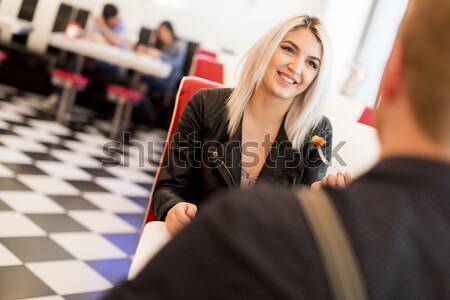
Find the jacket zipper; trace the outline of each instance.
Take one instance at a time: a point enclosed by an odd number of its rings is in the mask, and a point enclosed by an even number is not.
[[[229,170],[222,160],[220,161],[223,166],[226,170],[230,177],[232,181],[232,182],[236,189],[238,189],[238,187],[234,179],[234,178]]]

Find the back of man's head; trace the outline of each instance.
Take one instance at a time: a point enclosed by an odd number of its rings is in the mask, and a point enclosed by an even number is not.
[[[105,20],[107,20],[112,17],[116,17],[118,15],[118,11],[117,7],[112,4],[106,4],[103,9],[102,15]]]
[[[450,24],[450,1],[432,0],[412,0],[400,29],[398,37],[400,42],[403,46],[404,56],[404,68],[407,92],[411,103],[413,114],[420,128],[433,140],[446,147],[450,147],[450,36],[449,32]]]

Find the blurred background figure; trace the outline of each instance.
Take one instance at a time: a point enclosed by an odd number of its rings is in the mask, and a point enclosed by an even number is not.
[[[107,43],[114,46],[125,48],[128,46],[127,39],[127,32],[123,22],[119,17],[119,12],[116,6],[111,4],[107,4],[103,7],[102,16],[96,16],[94,20],[94,26],[92,32],[89,37],[90,39],[99,43]],[[95,61],[86,68],[91,69],[90,71],[106,73],[113,75],[118,75],[119,69],[117,65],[112,64],[102,61]]]
[[[142,77],[142,81],[140,89],[146,97],[142,103],[142,113],[146,116],[140,116],[148,119],[149,122],[154,121],[156,117],[162,109],[162,103],[152,103],[152,95],[156,94],[166,94],[175,90],[183,74],[183,68],[185,63],[187,47],[186,42],[179,40],[176,35],[172,24],[168,21],[163,21],[158,27],[152,43],[148,46],[143,44],[137,44],[136,51],[144,55],[148,55],[159,58],[163,61],[171,64],[172,70],[168,77],[163,79],[148,75]]]

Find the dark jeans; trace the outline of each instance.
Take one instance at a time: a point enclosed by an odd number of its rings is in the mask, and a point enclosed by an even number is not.
[[[146,114],[151,115],[155,113],[155,105],[152,101],[151,95],[155,92],[159,92],[164,93],[170,90],[171,86],[170,85],[170,79],[162,79],[151,76],[142,76],[142,80],[147,86],[147,91],[144,95],[144,99],[141,103],[141,107]]]

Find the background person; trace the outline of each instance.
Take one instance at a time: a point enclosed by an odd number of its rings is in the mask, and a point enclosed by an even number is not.
[[[156,91],[163,94],[170,91],[175,91],[183,75],[183,70],[186,58],[187,50],[187,46],[186,42],[179,40],[176,35],[172,24],[168,21],[163,21],[158,27],[154,45],[150,46],[142,44],[138,44],[136,48],[137,52],[158,58],[171,65],[172,69],[171,72],[167,78],[160,78],[149,75],[144,75],[142,78],[142,83],[141,90],[145,93],[146,97],[142,103],[142,107],[145,113],[153,119],[157,116],[154,108],[156,105],[152,101],[152,93]],[[160,109],[157,110],[161,113]]]

